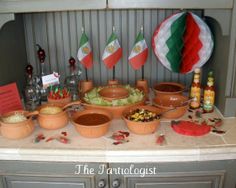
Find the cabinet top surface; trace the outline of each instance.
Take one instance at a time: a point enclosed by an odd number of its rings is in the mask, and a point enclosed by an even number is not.
[[[158,130],[154,134],[148,135],[137,135],[130,132],[129,142],[124,144],[116,145],[113,144],[114,141],[109,138],[113,133],[119,130],[123,130],[128,131],[123,120],[119,119],[113,120],[109,132],[103,137],[95,139],[91,139],[85,138],[79,135],[71,124],[64,128],[59,130],[50,131],[41,129],[36,124],[36,129],[32,135],[22,140],[10,140],[0,136],[0,160],[18,160],[41,161],[54,161],[99,162],[168,162],[191,161],[219,160],[236,159],[236,118],[228,118],[223,120],[224,122],[221,128],[227,132],[221,136],[214,133],[210,133],[204,136],[197,137],[185,136],[175,133],[170,126],[170,122],[163,120]],[[69,140],[70,138],[70,143],[66,144],[61,143],[55,140],[48,142],[45,141],[48,137],[62,135],[60,134],[65,131],[68,135]],[[156,143],[157,136],[162,133],[165,135],[166,143],[161,146]],[[47,138],[38,143],[34,143],[34,139],[38,134],[42,134]],[[221,116],[216,112],[207,116],[212,117]],[[189,118],[187,113],[185,118]]]

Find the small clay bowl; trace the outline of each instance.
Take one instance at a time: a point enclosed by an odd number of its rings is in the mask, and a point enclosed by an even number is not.
[[[149,134],[155,133],[160,124],[160,119],[158,119],[148,122],[138,122],[132,121],[126,118],[129,113],[135,110],[139,109],[143,109],[159,114],[163,111],[162,110],[152,106],[137,106],[128,109],[123,112],[123,118],[126,123],[126,124],[130,131],[136,134],[144,135]]]
[[[92,110],[87,110],[79,111],[74,113],[72,119],[72,123],[75,127],[75,128],[80,135],[89,138],[97,138],[103,136],[108,132],[109,128],[112,118],[112,116],[110,112],[104,110],[94,109]]]
[[[98,92],[101,97],[106,100],[110,101],[118,99],[127,98],[129,95],[129,93],[127,89],[122,87],[106,87],[102,89]]]
[[[13,123],[9,123],[5,122],[2,120],[0,120],[0,126],[1,124],[0,131],[3,137],[10,139],[21,139],[29,136],[30,135],[31,135],[35,128],[35,126],[33,122],[31,117],[29,117],[25,120],[20,122]],[[7,117],[13,115],[17,113],[21,113],[22,114],[26,117],[26,114],[29,112],[23,111],[14,111],[4,114],[2,118]]]
[[[176,119],[181,117],[185,114],[187,110],[189,105],[189,101],[188,97],[180,95],[163,95],[155,97],[153,101],[154,105],[166,112],[163,112],[162,116],[168,119]]]
[[[69,118],[67,112],[65,111],[65,107],[66,108],[73,105],[78,105],[82,102],[78,101],[76,101],[69,103],[62,107],[61,104],[51,104],[49,103],[44,105],[39,108],[38,120],[40,127],[44,128],[45,129],[52,130],[59,129],[64,127],[68,124],[69,120]],[[45,111],[46,107],[47,109],[48,107],[53,109],[57,111],[57,112],[51,114],[46,112]]]
[[[54,104],[58,104],[59,106],[63,106],[71,102],[71,96],[68,96],[68,97],[61,99],[53,99],[49,97],[47,98],[48,102],[49,103]]]
[[[156,84],[153,89],[154,89],[155,94],[156,96],[165,95],[182,95],[183,91],[184,91],[185,87],[184,85],[176,82],[162,82],[157,84]]]

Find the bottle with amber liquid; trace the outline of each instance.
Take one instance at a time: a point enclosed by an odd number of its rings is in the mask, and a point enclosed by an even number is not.
[[[192,109],[196,109],[200,108],[201,100],[201,92],[200,75],[200,70],[198,67],[194,72],[194,76],[190,91],[190,98],[192,99],[190,103],[190,108]]]
[[[204,89],[204,93],[203,106],[203,111],[206,113],[210,113],[214,111],[215,94],[214,81],[214,79],[211,71],[208,75],[208,78],[207,85]]]

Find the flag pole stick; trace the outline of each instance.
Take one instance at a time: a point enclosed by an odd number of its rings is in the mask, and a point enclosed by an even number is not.
[[[85,73],[86,81],[88,81],[88,72],[86,68],[85,69]]]
[[[142,80],[144,80],[144,64],[141,69],[142,73]],[[141,26],[140,30],[143,35],[143,26]]]
[[[113,80],[115,80],[115,64],[113,67]],[[112,27],[112,32],[115,32],[115,26]]]

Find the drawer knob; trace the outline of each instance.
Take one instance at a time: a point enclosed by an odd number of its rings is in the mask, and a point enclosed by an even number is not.
[[[120,180],[119,179],[115,179],[114,181],[113,179],[112,186],[114,188],[119,188],[121,183],[120,184]]]
[[[99,180],[98,185],[97,183],[98,188],[105,188],[106,186],[106,181],[104,179],[100,179],[102,180]]]

